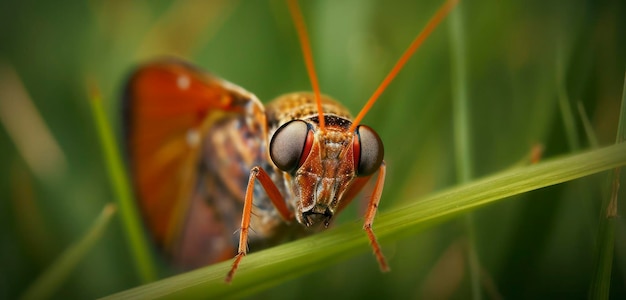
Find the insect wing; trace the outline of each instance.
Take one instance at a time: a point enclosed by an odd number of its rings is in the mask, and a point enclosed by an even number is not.
[[[248,122],[247,127],[262,141],[265,123],[263,108],[255,96],[242,89],[182,62],[173,59],[150,63],[139,68],[131,76],[126,86],[124,107],[125,127],[125,138],[134,187],[146,224],[158,245],[177,258],[190,256],[195,263],[183,262],[183,266],[214,262],[232,256],[233,246],[230,242],[231,230],[226,237],[224,232],[228,231],[219,210],[214,204],[219,201],[228,202],[234,198],[220,182],[228,181],[225,185],[239,186],[229,178],[229,169],[216,173],[204,167],[203,161],[216,158],[214,154],[203,153],[207,140],[206,136],[214,125],[233,116]],[[184,245],[185,241],[193,240],[194,236],[198,238],[196,243]]]

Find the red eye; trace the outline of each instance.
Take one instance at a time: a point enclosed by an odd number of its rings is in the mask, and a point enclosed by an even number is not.
[[[356,172],[358,176],[368,176],[375,172],[381,165],[384,155],[384,148],[381,140],[374,130],[367,126],[361,125],[357,127],[355,136],[353,142],[353,157],[356,168]]]
[[[275,165],[280,169],[286,172],[292,172],[302,165],[306,160],[311,150],[314,139],[314,134],[306,122],[299,120],[293,120],[280,127],[273,136],[270,142],[270,156]]]

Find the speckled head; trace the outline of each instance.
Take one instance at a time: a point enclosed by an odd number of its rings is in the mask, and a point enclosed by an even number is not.
[[[362,125],[351,131],[351,117],[347,109],[326,96],[322,97],[322,104],[325,128],[321,131],[319,116],[312,93],[296,93],[282,96],[270,104],[267,111],[270,130],[270,156],[275,165],[285,173],[285,178],[290,181],[290,187],[294,197],[292,205],[296,208],[296,220],[305,225],[310,226],[320,223],[328,226],[332,216],[346,204],[341,202],[351,201],[344,196],[356,194],[350,192],[356,177],[367,177],[376,171],[382,162],[384,152],[381,140],[371,128]]]

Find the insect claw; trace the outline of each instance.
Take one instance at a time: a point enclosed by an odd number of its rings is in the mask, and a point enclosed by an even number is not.
[[[235,273],[241,260],[246,254],[245,252],[239,252],[236,256],[231,268],[226,277],[225,280],[226,283],[229,284],[231,283]]]
[[[383,272],[389,272],[390,270],[389,266],[384,256],[372,229],[372,227],[371,223],[366,223],[363,227],[370,241],[370,244],[373,249],[374,254],[379,264],[380,270]]]

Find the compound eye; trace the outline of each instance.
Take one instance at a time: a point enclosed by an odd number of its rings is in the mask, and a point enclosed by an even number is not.
[[[276,166],[283,171],[288,172],[292,172],[303,164],[310,152],[314,139],[314,133],[306,122],[299,120],[293,120],[281,126],[274,134],[270,142],[270,157]]]
[[[359,125],[356,130],[356,134],[353,143],[354,163],[357,168],[357,176],[367,176],[373,174],[380,166],[383,160],[384,154],[384,148],[381,139],[373,129],[364,125]]]

